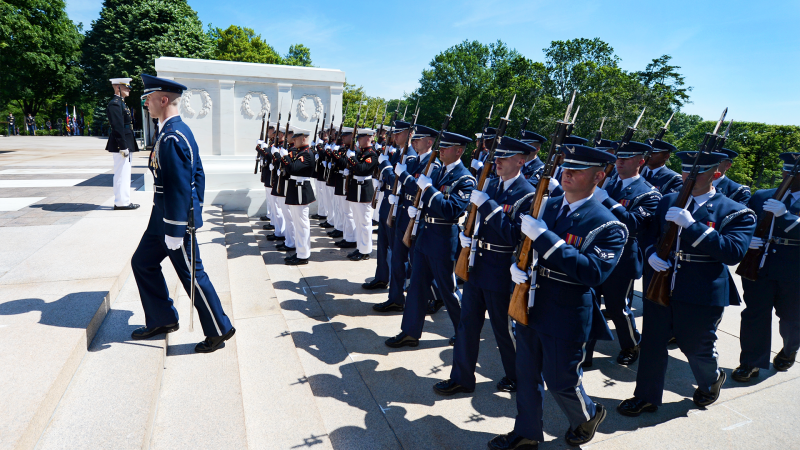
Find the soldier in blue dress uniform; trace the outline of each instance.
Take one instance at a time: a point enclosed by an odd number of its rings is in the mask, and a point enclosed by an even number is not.
[[[419,205],[419,212],[412,204],[407,209],[409,218],[420,217],[413,257],[411,279],[401,327],[402,332],[386,341],[386,345],[393,348],[418,345],[422,332],[431,286],[435,284],[454,327],[458,329],[461,312],[457,293],[454,266],[458,251],[458,222],[468,206],[470,195],[477,183],[469,171],[462,163],[460,158],[471,139],[454,133],[443,132],[440,143],[439,158],[442,165],[433,170],[430,177],[422,173],[416,180],[417,187],[423,191]],[[402,239],[401,233],[397,232],[396,237]]]
[[[601,189],[595,190],[595,198],[608,208],[615,217],[627,227],[629,236],[619,261],[611,276],[602,284],[596,288],[598,302],[601,296],[606,304],[605,316],[614,322],[621,350],[616,361],[622,365],[631,365],[638,359],[640,335],[630,308],[633,296],[633,285],[635,280],[641,278],[644,260],[643,251],[638,238],[643,235],[649,226],[662,195],[638,174],[644,163],[644,155],[652,148],[646,144],[632,141],[616,154],[617,174]],[[596,341],[591,341],[587,348],[587,355],[583,367],[591,367],[593,352]]]
[[[522,176],[533,186],[537,186],[542,175],[545,164],[538,156],[541,146],[548,139],[537,133],[530,131],[524,130],[521,131],[519,140],[533,147],[535,150],[528,154],[524,165],[521,171]]]
[[[719,179],[714,180],[713,184],[716,190],[729,198],[746,206],[751,197],[751,192],[749,186],[739,184],[727,177],[726,174],[732,165],[733,160],[738,156],[738,153],[730,149],[722,148],[719,153],[724,153],[727,157],[720,162],[719,171],[722,175]]]
[[[387,221],[391,204],[389,197],[392,193],[392,189],[396,175],[394,171],[394,165],[400,161],[400,149],[407,141],[410,123],[398,120],[394,124],[393,134],[387,138],[386,146],[391,145],[387,154],[381,154],[378,158],[380,169],[380,190],[384,200],[380,202],[379,210],[377,246],[377,264],[374,278],[369,282],[362,284],[362,288],[369,290],[388,288],[390,279],[390,250],[394,237],[395,228],[388,226]],[[395,141],[390,144],[388,140]]]
[[[754,194],[747,205],[757,213],[760,222],[768,211],[774,215],[774,224],[766,239],[753,237],[749,247],[756,249],[768,245],[756,282],[742,278],[746,308],[741,312],[740,337],[740,366],[731,374],[735,381],[746,382],[759,375],[759,368],[768,369],[771,347],[772,309],[780,319],[779,332],[783,341],[783,347],[773,360],[773,365],[777,371],[786,371],[793,365],[800,345],[800,271],[800,177],[796,177],[782,201],[773,199],[776,189],[763,189]],[[787,176],[800,157],[800,153],[782,153],[780,157],[784,163],[782,175]]]
[[[452,395],[459,392],[473,392],[476,384],[474,372],[478,358],[481,331],[484,324],[487,310],[506,375],[497,384],[498,391],[515,392],[517,378],[515,361],[516,355],[508,314],[511,290],[513,286],[507,267],[513,259],[513,251],[520,239],[521,212],[529,210],[536,189],[521,173],[528,155],[536,151],[535,147],[506,136],[498,144],[495,154],[495,169],[498,177],[488,181],[483,191],[474,189],[469,201],[477,206],[479,217],[472,239],[460,232],[459,237],[463,248],[471,248],[475,239],[476,250],[468,281],[464,284],[459,325],[456,334],[458,338],[455,343],[450,379],[435,384],[433,390],[442,395]]]
[[[481,170],[489,153],[489,150],[493,144],[497,131],[495,127],[486,127],[485,133],[476,133],[476,138],[482,139],[480,142],[483,147],[479,149],[477,148],[473,151],[478,151],[478,157],[471,159],[470,167],[477,172]],[[489,175],[493,177],[493,174]]]
[[[554,175],[550,180],[548,187],[551,197],[563,196],[564,192],[560,185],[564,168],[559,164],[554,173]],[[565,138],[562,145],[585,145],[588,141],[588,139],[574,135],[570,135]],[[565,157],[564,153],[560,153],[557,157],[561,160]]]
[[[201,228],[205,178],[197,144],[190,129],[181,119],[178,113],[178,104],[182,93],[186,87],[173,81],[142,74],[146,104],[152,115],[160,118],[160,130],[148,164],[155,181],[154,204],[148,226],[131,261],[132,270],[138,286],[147,325],[132,332],[132,339],[146,339],[153,336],[178,330],[178,314],[169,295],[169,291],[161,269],[161,262],[168,256],[187,294],[194,288],[195,305],[206,339],[195,346],[195,351],[206,353],[215,351],[234,335],[235,331],[223,309],[219,298],[202,264],[197,243],[186,230],[192,222],[196,228]],[[196,286],[190,286],[191,281],[190,255],[192,250],[196,256]],[[194,214],[190,217],[192,207]]]
[[[647,300],[643,302],[643,327],[640,358],[634,397],[623,401],[617,408],[621,414],[635,417],[644,412],[655,412],[661,404],[668,361],[667,343],[674,334],[680,349],[686,356],[698,386],[693,395],[693,402],[699,407],[708,406],[717,400],[727,374],[718,365],[716,346],[716,331],[726,306],[739,304],[739,295],[727,266],[736,264],[743,258],[756,225],[756,217],[753,211],[715,191],[711,182],[720,175],[717,168],[725,154],[711,153],[701,155],[698,162],[699,172],[686,209],[674,206],[679,194],[666,194],[659,203],[650,232],[657,238],[666,232],[672,222],[681,228],[673,251],[666,262],[658,257],[656,245],[651,245],[646,251],[649,265],[658,273],[674,266],[670,304],[666,307]],[[683,163],[683,177],[691,171],[697,152],[680,152],[676,154]]]
[[[653,151],[641,175],[663,195],[680,192],[683,182],[681,175],[665,166],[672,153],[677,151],[677,148],[673,145],[660,140],[655,140],[651,138],[645,142],[653,147]]]
[[[601,285],[614,270],[628,236],[626,228],[610,211],[594,198],[596,186],[605,176],[603,168],[614,161],[614,155],[584,145],[565,145],[560,147],[564,154],[562,185],[566,194],[548,199],[541,220],[526,214],[522,219],[521,231],[532,240],[532,247],[538,254],[538,265],[533,268],[536,272],[528,304],[529,325],[525,326],[518,323],[516,329],[517,413],[514,430],[491,440],[488,445],[490,449],[535,449],[543,439],[543,400],[545,383],[570,423],[565,438],[569,445],[581,445],[590,442],[607,413],[603,405],[593,402],[582,387],[582,366],[587,342],[593,339],[613,339],[595,299],[594,287]],[[511,264],[512,280],[517,283],[525,282],[530,275]]]
[[[403,238],[410,219],[407,213],[408,208],[413,205],[418,187],[416,181],[425,169],[432,154],[432,146],[438,133],[435,129],[422,125],[416,125],[414,130],[408,129],[413,134],[412,139],[414,151],[409,147],[405,161],[398,162],[394,168],[395,176],[399,177],[399,186],[397,198],[389,197],[390,203],[395,204],[395,217],[393,231],[394,236],[391,246],[390,269],[391,267],[388,301],[372,306],[375,311],[382,312],[403,311],[406,303],[404,288],[408,273],[407,266],[411,264],[411,258],[417,241],[412,242],[411,248],[405,246]],[[399,135],[399,140],[404,144],[403,138],[406,134],[402,131]],[[432,295],[434,287],[429,287]]]

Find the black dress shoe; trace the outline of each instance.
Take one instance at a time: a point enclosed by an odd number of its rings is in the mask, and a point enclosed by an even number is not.
[[[379,222],[373,219],[372,222],[372,226],[378,226],[379,224]]]
[[[133,331],[130,337],[135,340],[141,340],[149,338],[160,334],[169,333],[179,330],[179,323],[164,326],[149,328],[145,327],[141,327]]]
[[[404,311],[404,306],[394,303],[390,300],[386,300],[388,301],[378,304],[372,306],[373,310],[380,312],[396,312],[394,311],[400,312]]]
[[[140,205],[131,203],[126,206],[117,206],[115,205],[113,209],[116,210],[133,210],[137,209],[141,206]]]
[[[720,394],[721,388],[725,381],[727,376],[725,370],[720,370],[720,374],[718,379],[711,387],[709,392],[702,391],[699,388],[695,390],[693,397],[693,402],[699,407],[705,407],[714,403],[718,398]]]
[[[417,339],[407,335],[405,332],[401,332],[401,333],[394,337],[390,338],[385,341],[385,345],[392,348],[400,348],[405,346],[416,347],[419,345],[419,339]]]
[[[361,286],[362,288],[367,290],[384,289],[388,288],[389,285],[388,282],[375,279],[373,279],[373,280],[367,283],[363,283]]]
[[[504,435],[498,435],[487,443],[489,450],[534,450],[538,449],[538,442],[521,436],[513,431]]]
[[[353,251],[349,253],[348,253],[347,257],[349,258],[353,256],[354,256],[359,253],[358,250],[355,250]]]
[[[297,249],[294,247],[289,247],[287,246],[283,243],[276,245],[276,250],[281,251],[294,251]]]
[[[497,383],[496,387],[498,391],[507,392],[516,392],[517,389],[515,380],[509,380],[511,379],[504,377]]]
[[[326,233],[329,237],[334,238],[343,237],[343,232],[339,230],[334,229]]]
[[[433,301],[429,301],[428,303],[427,310],[427,314],[434,314],[444,306],[444,302],[441,300],[435,300]]]
[[[597,429],[606,417],[607,413],[602,404],[594,403],[596,408],[595,416],[590,420],[583,423],[574,429],[569,429],[566,434],[565,437],[566,442],[571,446],[579,446],[587,443],[591,441],[595,435]]]
[[[354,242],[349,242],[343,239],[342,240],[335,243],[335,245],[341,248],[356,248],[358,243]]]
[[[320,214],[314,214],[309,218],[316,220],[322,219],[320,218],[322,217],[318,215]]]
[[[378,229],[376,228],[374,229],[373,230],[373,234],[378,234]]]
[[[433,390],[438,394],[445,396],[450,396],[462,392],[466,393],[470,393],[474,392],[474,389],[468,389],[461,385],[450,379],[446,379],[448,380],[441,381],[437,383],[433,386]]]
[[[232,327],[230,331],[223,336],[213,337],[208,336],[204,341],[197,344],[194,350],[198,353],[211,353],[224,346],[224,342],[230,339],[235,333],[235,328]]]
[[[367,260],[371,259],[369,254],[361,254],[360,252],[356,251],[356,253],[351,256],[347,257],[352,261],[360,261]]]
[[[640,349],[639,345],[635,346],[636,347],[621,350],[617,358],[617,363],[621,365],[628,366],[632,364],[638,360]]]
[[[275,226],[271,224],[266,224],[262,226],[263,231],[264,230],[275,230]]]
[[[269,217],[265,215],[264,216],[260,216],[260,221],[270,221]]]
[[[456,340],[456,336],[452,336],[448,341],[448,345],[452,347],[455,345]]]
[[[778,371],[786,371],[794,365],[797,354],[797,352],[792,353],[794,354],[788,355],[786,354],[783,349],[773,358],[773,364],[774,368]]]
[[[267,235],[266,239],[270,241],[283,241],[285,240],[285,236],[277,236],[274,234],[269,234],[271,235]]]
[[[750,382],[751,378],[755,378],[759,376],[759,368],[746,364],[740,364],[740,366],[732,372],[732,377],[734,381],[741,382]]]
[[[297,258],[297,254],[296,253],[288,256],[284,257],[284,261]]]
[[[618,405],[617,410],[620,414],[631,417],[638,417],[643,412],[652,413],[658,411],[658,406],[652,404],[642,399],[635,397],[623,401]]]
[[[289,265],[293,266],[300,265],[307,265],[309,260],[308,258],[302,259],[296,257],[292,259],[290,259],[285,261],[285,265]]]
[[[591,360],[586,360],[581,364],[581,368],[585,371],[592,369],[593,365],[593,361]]]
[[[327,221],[327,216],[319,215],[318,214],[317,220]]]
[[[318,225],[322,228],[326,228],[325,229],[329,228],[333,228],[334,226],[326,221],[321,223]]]

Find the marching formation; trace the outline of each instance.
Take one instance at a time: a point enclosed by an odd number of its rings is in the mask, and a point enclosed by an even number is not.
[[[671,117],[655,136],[634,140],[641,115],[617,140],[604,139],[601,128],[591,140],[574,135],[574,93],[564,116],[546,135],[527,130],[526,117],[518,137],[506,136],[514,100],[494,127],[490,110],[469,158],[462,158],[474,139],[447,130],[459,99],[437,129],[417,123],[419,104],[408,120],[396,110],[386,126],[376,110],[371,129],[363,124],[360,106],[352,129],[325,114],[312,131],[291,125],[291,117],[263,117],[255,167],[267,192],[266,229],[288,265],[304,265],[312,258],[310,232],[312,218],[354,262],[368,260],[373,252],[373,233],[377,231],[377,265],[374,277],[362,289],[387,291],[387,300],[372,307],[376,314],[402,312],[400,331],[384,343],[394,349],[418,347],[427,315],[445,308],[453,325],[453,361],[449,378],[431,387],[442,396],[474,393],[481,331],[488,313],[505,374],[496,384],[498,391],[515,392],[517,414],[514,429],[489,441],[489,449],[534,449],[543,439],[543,400],[546,385],[570,424],[563,437],[570,446],[588,444],[609,412],[606,405],[593,401],[582,385],[583,370],[590,369],[596,340],[619,341],[618,365],[638,364],[636,388],[615,410],[626,417],[655,412],[662,403],[670,343],[675,343],[687,358],[697,385],[692,401],[700,408],[716,402],[727,376],[717,363],[716,332],[726,306],[741,303],[729,266],[734,266],[744,282],[740,366],[731,373],[735,382],[746,383],[769,366],[772,310],[779,316],[783,349],[771,362],[778,372],[794,365],[800,339],[800,153],[781,153],[783,180],[778,188],[752,192],[724,176],[737,154],[725,147],[731,124],[721,133],[727,110],[694,151],[680,152],[664,139]],[[193,233],[202,218],[203,168],[190,130],[176,115],[175,100],[185,86],[143,75],[151,113],[162,120],[150,166],[157,184],[153,216],[132,264],[145,308],[148,326],[133,333],[137,339],[177,329],[177,316],[160,275],[160,262],[168,255],[195,302],[207,339],[196,351],[214,351],[235,333],[201,265]],[[643,325],[640,331],[631,312],[634,281],[642,278],[644,289]],[[665,167],[673,154],[681,161],[681,174]],[[318,201],[318,214],[309,217],[309,204]]]

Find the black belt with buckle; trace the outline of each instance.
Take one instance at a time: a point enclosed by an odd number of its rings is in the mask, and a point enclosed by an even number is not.
[[[443,219],[432,217],[426,215],[424,218],[425,222],[430,224],[445,225],[455,225],[458,223],[453,221],[448,221]]]
[[[411,202],[415,201],[415,196],[413,195],[405,194],[405,195],[406,200],[413,201]]]
[[[512,246],[491,244],[482,240],[478,240],[477,243],[478,248],[485,250],[501,253],[505,253],[509,254],[514,252],[514,247]]]
[[[800,240],[791,239],[783,238],[773,237],[769,239],[769,242],[774,244],[792,246],[800,246]]]
[[[679,251],[676,255],[678,261],[690,262],[707,263],[720,262],[709,255],[690,254]]]
[[[571,280],[568,275],[546,268],[547,267],[538,266],[537,271],[538,275],[547,278],[564,283],[574,285],[581,285],[583,284],[572,281]]]

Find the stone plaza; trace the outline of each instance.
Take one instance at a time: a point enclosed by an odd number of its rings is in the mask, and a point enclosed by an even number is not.
[[[256,213],[261,204],[208,200],[198,237],[204,264],[238,333],[214,354],[194,354],[194,345],[203,339],[199,319],[189,332],[189,301],[168,261],[162,265],[182,320],[179,332],[143,341],[131,341],[130,334],[145,321],[129,263],[147,223],[154,193],[144,190],[147,152],[133,154],[133,202],[143,205],[136,211],[113,211],[112,162],[103,138],[71,137],[0,137],[0,340],[0,450],[21,449],[484,449],[492,436],[512,430],[516,409],[514,394],[496,392],[494,383],[504,375],[489,323],[484,325],[475,394],[446,398],[434,394],[432,384],[449,377],[453,351],[447,342],[454,330],[444,310],[429,317],[418,349],[390,350],[383,341],[400,330],[401,313],[378,314],[370,307],[386,299],[386,291],[365,291],[359,286],[374,275],[375,259],[354,264],[312,221],[312,255],[307,266],[284,266],[283,257],[266,238]],[[613,409],[633,393],[638,362],[630,367],[616,365],[617,342],[600,342],[593,367],[582,379],[590,396],[610,409],[589,449],[714,449],[797,448],[798,431],[794,427],[800,414],[800,368],[780,374],[771,368],[749,385],[727,380],[719,401],[702,411],[691,402],[694,379],[683,354],[672,345],[663,407],[656,413],[628,419]],[[728,307],[720,324],[717,344],[721,365],[728,374],[738,365],[740,307]],[[568,448],[562,437],[569,425],[549,393],[545,398],[545,449]],[[239,188],[221,183],[205,194],[211,199],[252,198],[248,182],[264,197],[252,172]],[[773,355],[781,349],[777,317],[773,321]],[[635,314],[641,316],[641,283],[636,285]],[[255,144],[256,131],[246,137]]]

